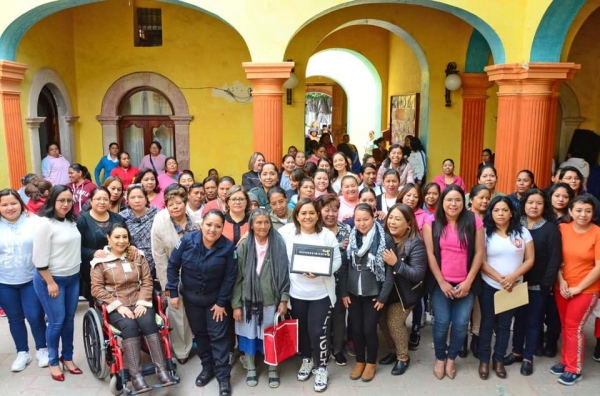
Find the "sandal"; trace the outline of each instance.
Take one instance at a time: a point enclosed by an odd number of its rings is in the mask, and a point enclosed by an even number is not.
[[[253,370],[249,370],[247,371],[246,380],[246,384],[251,387],[256,387],[258,383],[257,371],[255,369]]]
[[[272,388],[278,388],[280,384],[280,379],[279,374],[277,370],[269,370],[269,387]]]

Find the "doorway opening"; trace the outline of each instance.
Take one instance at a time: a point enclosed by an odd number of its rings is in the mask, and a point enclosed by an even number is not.
[[[46,117],[39,127],[39,144],[40,152],[45,155],[47,142],[56,142],[60,148],[61,147],[60,136],[60,131],[58,115],[58,107],[55,99],[47,84],[42,89],[39,96],[37,106],[37,113],[38,117]]]

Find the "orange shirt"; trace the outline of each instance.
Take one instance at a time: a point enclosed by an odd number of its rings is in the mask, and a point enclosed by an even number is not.
[[[573,223],[565,223],[558,225],[562,235],[563,268],[563,277],[569,286],[577,286],[589,273],[595,266],[595,260],[600,260],[600,227],[595,225],[589,230],[584,233],[576,233],[573,227]],[[600,291],[600,278],[581,293],[588,294]]]

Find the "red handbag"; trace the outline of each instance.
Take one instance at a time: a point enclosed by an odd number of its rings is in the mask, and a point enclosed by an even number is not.
[[[266,364],[274,366],[295,355],[298,350],[298,323],[297,319],[285,319],[280,322],[280,316],[276,312],[274,320],[274,325],[265,329],[263,335],[263,340],[264,360]]]

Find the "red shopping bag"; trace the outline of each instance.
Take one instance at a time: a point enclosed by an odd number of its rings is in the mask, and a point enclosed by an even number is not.
[[[264,330],[263,338],[264,360],[267,365],[277,365],[287,359],[296,354],[298,350],[298,321],[295,319],[285,319],[280,322],[280,315],[276,313],[274,321],[274,325],[269,327]]]

